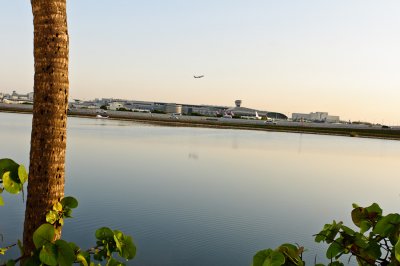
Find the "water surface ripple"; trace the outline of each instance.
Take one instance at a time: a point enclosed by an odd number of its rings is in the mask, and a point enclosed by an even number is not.
[[[256,251],[288,242],[304,245],[309,250],[304,256],[312,264],[316,254],[319,261],[324,261],[323,246],[314,244],[312,235],[319,231],[323,225],[335,219],[350,223],[351,203],[356,202],[363,205],[379,202],[386,213],[399,211],[400,196],[398,172],[398,164],[400,157],[400,142],[396,141],[301,134],[195,128],[162,127],[130,122],[76,118],[70,118],[68,124],[67,172],[66,194],[78,197],[80,204],[71,220],[67,220],[63,233],[65,239],[79,243],[84,248],[94,244],[94,230],[105,225],[123,231],[133,236],[138,249],[137,257],[128,265],[208,265],[249,265]],[[28,166],[31,115],[0,113],[0,157],[10,157]],[[4,237],[4,244],[13,243],[14,239],[21,238],[24,208],[22,198],[5,196],[6,206],[0,208],[0,232]]]

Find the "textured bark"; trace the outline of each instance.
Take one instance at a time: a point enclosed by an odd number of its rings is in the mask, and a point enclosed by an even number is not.
[[[66,12],[66,0],[31,0],[34,28],[34,60],[35,64],[34,85],[34,99],[29,173],[28,186],[28,192],[26,208],[23,239],[24,253],[28,256],[34,249],[32,237],[33,233],[41,224],[45,223],[45,215],[52,207],[54,203],[64,196],[64,178],[66,139],[66,127],[69,83],[68,76],[69,42]]]

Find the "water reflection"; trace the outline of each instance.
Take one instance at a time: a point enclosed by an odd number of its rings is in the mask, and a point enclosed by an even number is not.
[[[297,135],[299,135],[298,148],[298,153],[301,154],[302,148],[302,138],[303,134],[301,133],[299,134]]]
[[[274,247],[283,242],[296,242],[306,246],[310,250],[305,256],[312,264],[315,254],[322,258],[321,247],[314,244],[312,236],[326,223],[335,219],[350,223],[351,203],[356,202],[362,205],[379,202],[386,212],[397,212],[400,201],[397,165],[400,158],[400,142],[393,141],[299,134],[194,128],[161,127],[131,122],[72,118],[68,125],[67,174],[66,194],[76,196],[81,204],[74,214],[75,218],[67,223],[63,234],[68,240],[79,241],[84,248],[94,243],[93,231],[102,225],[120,229],[133,236],[138,247],[138,256],[131,265],[248,265],[255,251],[268,247]],[[10,157],[27,164],[31,116],[0,113],[0,155]],[[21,234],[23,206],[19,199],[12,198],[12,204],[17,203],[17,211],[7,207],[0,209],[0,217],[9,217],[17,222],[10,223],[0,218],[0,230],[7,232],[6,239],[12,239]]]

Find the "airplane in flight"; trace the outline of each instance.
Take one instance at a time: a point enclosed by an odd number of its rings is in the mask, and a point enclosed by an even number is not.
[[[197,78],[203,78],[204,76],[205,75],[201,75],[197,76],[195,75],[192,77]]]

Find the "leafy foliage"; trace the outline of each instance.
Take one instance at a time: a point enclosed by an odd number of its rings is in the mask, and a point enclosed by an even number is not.
[[[97,241],[95,247],[83,252],[75,243],[60,240],[55,240],[56,230],[55,226],[63,225],[63,221],[64,217],[71,217],[72,209],[78,207],[78,201],[72,197],[65,197],[54,205],[52,210],[45,216],[49,223],[41,225],[33,234],[33,239],[37,252],[29,259],[33,264],[39,262],[45,265],[54,266],[58,265],[63,266],[68,266],[78,262],[81,265],[95,265],[93,261],[106,261],[108,265],[125,265],[113,257],[113,253],[117,253],[122,258],[126,260],[134,259],[136,252],[136,248],[131,237],[124,235],[121,231],[115,230],[105,227],[98,229],[95,234]]]
[[[95,235],[97,239],[97,247],[91,250],[94,255],[94,259],[100,261],[105,259],[111,263],[117,262],[121,263],[112,258],[111,256],[114,252],[118,253],[120,257],[126,260],[129,260],[134,258],[136,254],[136,248],[130,236],[125,236],[122,232],[118,230],[114,230],[114,231],[107,227],[102,227],[96,231]]]
[[[253,262],[252,266],[282,266],[280,265],[289,266],[301,266],[305,265],[304,261],[303,261],[301,256],[303,252],[304,248],[302,247],[298,247],[294,245],[290,244],[284,244],[280,246],[275,250],[269,249],[259,251],[253,258]]]
[[[56,231],[64,225],[64,218],[72,218],[72,209],[78,208],[78,201],[73,197],[64,197],[53,205],[52,209],[47,213],[46,218],[47,223],[41,225],[33,234],[33,240],[36,250],[33,254],[24,261],[24,266],[48,265],[49,266],[69,266],[75,264],[79,264],[85,266],[95,266],[94,261],[106,261],[106,266],[125,265],[112,256],[117,253],[121,259],[130,260],[134,258],[136,254],[136,248],[131,237],[124,234],[118,230],[112,230],[106,227],[99,228],[95,233],[97,240],[96,247],[83,251],[74,243],[60,239],[56,239]],[[12,194],[18,194],[23,188],[23,184],[28,180],[28,175],[24,167],[16,163],[10,159],[0,159],[0,185],[4,185],[0,189],[0,193],[6,191]],[[10,260],[0,266],[14,266],[22,257],[15,260]],[[9,249],[17,245],[15,244],[0,249],[0,255],[4,255]],[[22,244],[18,240],[18,245],[22,253]],[[0,205],[4,204],[3,200],[0,196]]]
[[[49,224],[53,224],[61,226],[65,225],[64,224],[64,219],[67,218],[72,218],[72,209],[77,207],[78,206],[78,202],[75,198],[71,197],[64,197],[61,201],[54,204],[52,210],[49,211],[46,215],[46,220]]]
[[[353,209],[351,213],[352,220],[357,229],[355,230],[346,226],[341,222],[334,221],[330,224],[325,224],[323,228],[315,237],[315,242],[325,242],[329,245],[326,251],[326,256],[330,261],[329,266],[338,266],[345,265],[339,260],[344,255],[350,255],[356,258],[357,263],[362,266],[367,265],[385,265],[396,266],[400,265],[400,215],[392,213],[384,216],[382,210],[378,204],[374,203],[371,206],[363,207],[353,204]],[[285,244],[274,250],[269,249],[260,251],[253,257],[253,266],[264,266],[269,265],[273,266],[288,265],[303,265],[301,259],[302,248],[297,248],[292,245]]]
[[[400,254],[396,247],[399,243],[400,225],[400,214],[389,214],[383,217],[382,209],[375,203],[368,207],[363,207],[353,204],[353,209],[351,215],[353,223],[358,227],[358,231],[353,230],[341,223],[334,223],[325,225],[322,231],[314,238],[318,242],[325,242],[330,244],[326,254],[327,258],[338,260],[343,254],[350,254],[355,257],[359,265],[400,265]]]
[[[55,229],[52,225],[48,224],[43,224],[34,232],[33,237],[33,241],[36,248],[39,249],[47,244],[52,242],[54,238],[55,234]]]
[[[4,190],[12,194],[16,194],[20,193],[23,189],[23,184],[28,180],[28,175],[24,166],[17,163],[10,159],[6,158],[7,159],[0,159],[0,206],[4,206],[4,201],[1,195]]]

